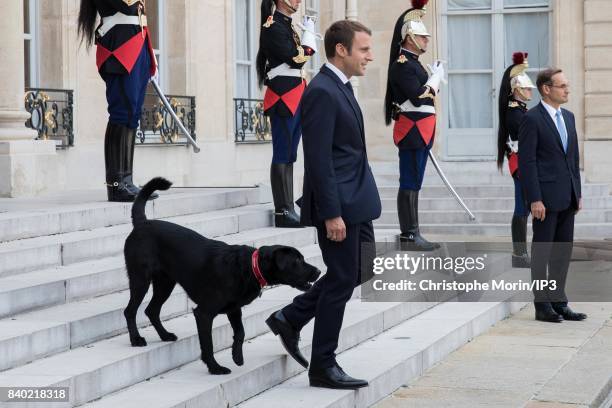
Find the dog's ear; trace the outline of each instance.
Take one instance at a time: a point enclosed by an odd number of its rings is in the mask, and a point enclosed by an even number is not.
[[[303,259],[301,253],[296,249],[292,247],[280,245],[275,245],[271,246],[260,247],[259,249],[261,256],[270,267],[269,272],[278,271],[286,271],[294,267],[298,261]]]
[[[284,271],[294,266],[300,257],[300,253],[294,248],[286,246],[278,246],[273,249],[272,253],[273,257],[273,261],[275,265],[277,270]]]

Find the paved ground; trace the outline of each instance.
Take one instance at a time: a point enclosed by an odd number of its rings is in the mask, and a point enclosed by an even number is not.
[[[455,408],[494,407],[551,408],[575,408],[598,407],[612,390],[612,303],[582,303],[573,305],[575,310],[588,313],[589,319],[583,322],[544,323],[535,321],[533,305],[528,306],[510,318],[500,322],[487,332],[456,351],[412,384],[398,390],[393,395],[377,404],[375,408],[391,408],[408,407],[431,408],[450,407]]]

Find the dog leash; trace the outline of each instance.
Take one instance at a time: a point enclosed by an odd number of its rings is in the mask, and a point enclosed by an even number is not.
[[[169,188],[171,189],[252,189],[260,187],[259,185],[255,185],[253,186],[173,186]]]

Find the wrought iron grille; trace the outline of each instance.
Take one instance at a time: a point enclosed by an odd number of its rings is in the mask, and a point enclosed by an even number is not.
[[[37,140],[55,140],[57,148],[64,149],[74,145],[73,110],[73,90],[54,89],[44,88],[26,88],[24,99],[25,108],[32,116],[25,122],[25,126],[33,129],[38,132]]]
[[[271,143],[271,127],[269,117],[264,115],[263,100],[257,99],[234,98],[235,124],[235,143]]]
[[[137,131],[136,145],[185,145],[188,143],[186,138],[182,133],[178,125],[164,105],[159,97],[149,85],[146,94],[140,121],[140,126]],[[165,95],[177,116],[194,139],[196,139],[196,107],[195,96]]]

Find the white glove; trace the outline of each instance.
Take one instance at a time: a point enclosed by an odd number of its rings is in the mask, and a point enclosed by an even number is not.
[[[160,79],[159,70],[156,66],[155,72],[151,78],[152,82],[153,80],[159,84]]]
[[[301,42],[302,45],[311,48],[314,52],[318,52],[317,41],[317,35],[315,31],[315,21],[313,17],[309,16],[304,16],[303,22],[300,26],[303,30]]]
[[[430,66],[430,68],[432,71],[432,73],[440,73],[441,77],[443,78],[445,77],[445,73],[444,62],[440,60],[436,60],[433,65],[434,66]]]
[[[426,84],[432,88],[435,91],[436,95],[439,91],[440,86],[440,82],[446,83],[446,80],[444,78],[445,74],[445,70],[443,65],[443,61],[439,60],[436,60],[433,65],[427,65],[431,73],[430,77]]]
[[[429,78],[426,84],[428,86],[436,93],[436,96],[438,94],[440,86],[440,82],[442,81],[442,77],[439,72],[434,72]]]
[[[518,145],[519,145],[518,141],[512,141],[510,138],[507,142],[507,145],[513,153],[518,153]]]
[[[305,15],[304,14],[301,28],[305,31],[309,31],[313,33],[314,35],[315,31],[315,18],[311,16]]]

